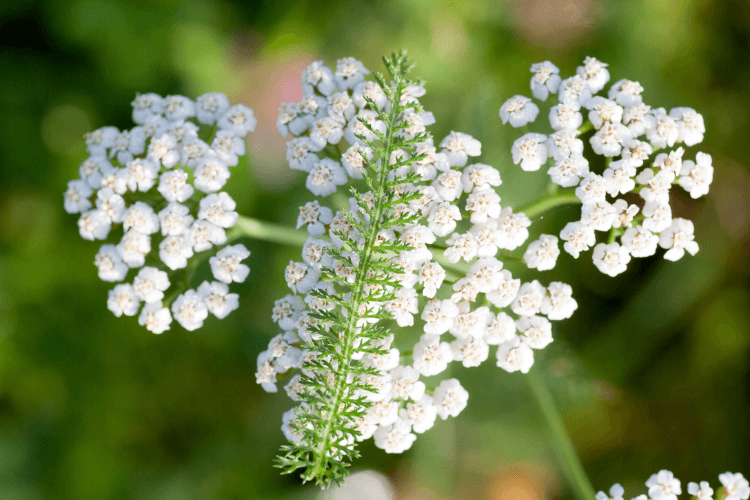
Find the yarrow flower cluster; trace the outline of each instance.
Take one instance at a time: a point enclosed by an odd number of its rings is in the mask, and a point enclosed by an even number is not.
[[[648,494],[643,494],[636,496],[631,500],[677,500],[682,493],[681,482],[668,470],[662,470],[650,476],[645,484],[648,489]],[[717,492],[716,500],[748,500],[750,496],[750,485],[741,473],[733,473],[727,472],[719,475],[719,480],[722,486]],[[699,483],[691,482],[687,484],[687,493],[693,498],[700,500],[714,500],[714,491],[706,480]],[[625,492],[623,487],[619,484],[614,484],[607,493],[600,491],[596,494],[596,500],[623,500]]]
[[[564,250],[575,258],[593,248],[593,262],[600,271],[612,277],[624,272],[632,258],[653,256],[659,247],[666,250],[664,257],[675,262],[687,252],[693,256],[699,250],[691,220],[673,216],[669,201],[671,187],[678,184],[694,199],[707,194],[713,178],[712,158],[709,154],[698,152],[693,160],[683,160],[686,147],[694,146],[703,140],[705,129],[703,117],[692,108],[653,108],[642,101],[643,88],[638,82],[622,79],[610,86],[606,97],[597,94],[604,89],[610,78],[606,64],[588,56],[572,77],[561,79],[558,68],[549,61],[532,65],[531,91],[534,98],[545,102],[550,94],[558,94],[558,102],[549,109],[549,123],[554,132],[549,135],[529,132],[517,139],[511,148],[513,162],[526,171],[537,171],[545,164],[552,183],[574,192],[582,206],[580,219],[567,224],[559,235]],[[529,98],[518,95],[507,100],[499,110],[502,121],[514,127],[525,126],[535,121],[540,108]],[[529,267],[544,270],[553,267],[559,250],[556,236],[543,235],[542,239],[531,244],[524,257]],[[594,155],[603,155],[605,168],[601,170],[592,167]],[[587,158],[584,140],[592,149]],[[606,238],[597,239],[597,234],[607,234]]]
[[[206,93],[194,101],[179,95],[163,97],[150,93],[138,94],[132,104],[134,129],[121,131],[114,127],[104,127],[85,135],[89,157],[80,167],[80,179],[70,181],[64,197],[64,208],[69,213],[81,214],[78,223],[80,235],[84,240],[105,240],[94,260],[100,279],[109,282],[124,282],[133,269],[132,282],[118,284],[109,292],[108,307],[116,316],[138,316],[138,323],[157,334],[169,329],[173,319],[189,331],[201,327],[209,312],[221,319],[238,307],[238,295],[229,292],[228,283],[245,281],[250,269],[242,263],[250,254],[242,244],[227,246],[227,230],[234,226],[238,218],[235,201],[222,189],[245,150],[244,137],[255,128],[256,120],[252,110],[240,104],[232,106],[222,93]],[[190,277],[192,270],[204,258],[213,253],[209,260],[215,281],[202,283],[196,290],[184,288],[180,274]],[[122,224],[122,234],[113,229]]]
[[[276,301],[272,316],[283,332],[274,337],[258,359],[257,381],[269,392],[276,392],[278,379],[289,377],[284,389],[299,406],[284,414],[282,429],[291,444],[280,464],[289,472],[304,467],[303,479],[328,482],[318,455],[325,452],[328,471],[352,453],[354,442],[371,438],[388,453],[400,453],[410,448],[417,435],[431,429],[437,417],[457,416],[467,404],[468,394],[457,379],[446,379],[429,388],[420,378],[442,374],[453,361],[473,368],[489,358],[490,346],[497,346],[497,365],[507,371],[527,373],[534,361],[533,350],[542,349],[553,341],[551,321],[569,318],[577,306],[570,286],[557,281],[545,286],[535,280],[523,284],[504,268],[497,252],[516,250],[528,237],[529,217],[502,206],[495,188],[501,184],[500,173],[490,165],[469,162],[481,154],[481,143],[469,135],[453,131],[436,146],[425,128],[436,120],[417,103],[425,91],[421,84],[395,78],[388,86],[377,74],[374,82],[364,78],[370,73],[357,60],[339,59],[335,72],[317,61],[302,72],[305,96],[299,104],[282,104],[277,124],[281,133],[294,136],[287,144],[289,167],[307,172],[306,187],[315,195],[327,197],[340,186],[362,180],[368,191],[361,193],[352,188],[349,210],[334,211],[315,200],[301,206],[296,228],[306,227],[309,237],[302,250],[302,262],[289,262],[284,279],[293,293]],[[400,328],[421,323],[422,335],[408,354],[395,347],[395,337],[377,323],[392,318]],[[546,240],[538,250],[538,269],[547,269],[550,251]],[[344,422],[332,424],[327,416],[337,411]]]

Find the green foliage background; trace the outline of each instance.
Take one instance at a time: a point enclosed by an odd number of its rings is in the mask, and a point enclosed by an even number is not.
[[[241,308],[224,321],[209,320],[203,329],[189,333],[176,326],[158,337],[139,327],[135,318],[114,318],[105,306],[108,285],[98,280],[92,262],[97,246],[79,239],[75,216],[64,214],[61,195],[86,155],[81,134],[104,125],[132,128],[129,104],[137,91],[195,95],[218,90],[254,108],[261,123],[250,141],[251,160],[233,174],[230,189],[244,215],[292,225],[300,205],[309,198],[303,178],[284,166],[284,144],[274,129],[278,104],[300,99],[299,71],[312,60],[354,56],[378,70],[381,53],[407,48],[429,88],[423,103],[439,120],[432,132],[438,140],[452,129],[468,132],[483,141],[483,161],[501,169],[503,204],[521,205],[542,192],[546,176],[523,174],[510,162],[510,144],[520,134],[502,126],[496,112],[507,96],[528,93],[529,64],[549,58],[569,75],[587,54],[609,63],[613,79],[640,80],[646,104],[665,107],[690,106],[704,114],[708,133],[700,149],[713,155],[716,172],[711,194],[700,202],[676,196],[675,211],[694,220],[701,253],[673,264],[656,258],[642,260],[614,280],[597,273],[588,255],[576,261],[563,253],[556,269],[541,276],[545,282],[561,279],[572,284],[580,307],[572,319],[558,325],[555,342],[540,359],[592,481],[599,490],[621,481],[629,498],[645,491],[642,484],[650,473],[668,467],[685,483],[706,479],[717,485],[716,475],[727,470],[750,473],[750,264],[749,92],[750,3],[739,0],[589,0],[352,2],[45,0],[0,1],[0,471],[0,499],[114,499],[313,498],[319,493],[272,469],[272,459],[283,440],[279,418],[290,405],[286,397],[264,394],[254,382],[255,358],[275,333],[269,307],[284,293],[283,268],[298,250],[249,241],[251,276],[241,287]],[[374,468],[387,474],[402,498],[507,498],[507,491],[522,491],[526,498],[569,498],[540,415],[521,377],[502,372],[489,361],[479,369],[452,368],[471,392],[469,407],[459,418],[439,423],[402,456],[391,457],[366,444],[358,468]],[[558,230],[573,213],[562,210],[535,224],[537,232]]]

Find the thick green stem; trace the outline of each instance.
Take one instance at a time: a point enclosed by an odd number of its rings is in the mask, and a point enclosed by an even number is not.
[[[568,482],[574,491],[576,496],[580,500],[593,500],[595,496],[595,491],[577,455],[573,444],[565,429],[561,415],[555,404],[553,397],[542,376],[537,365],[524,376],[535,399],[541,408],[553,436],[553,443],[557,456],[563,467],[563,471]]]
[[[280,244],[298,247],[302,247],[307,239],[307,233],[302,231],[297,231],[291,230],[288,226],[284,226],[243,216],[239,216],[236,224],[228,236],[231,240],[240,237],[247,237],[263,241]]]
[[[562,205],[575,204],[580,204],[581,202],[579,198],[575,195],[573,190],[562,190],[555,194],[554,195],[542,198],[518,210],[517,212],[523,212],[532,220],[540,216],[547,211]]]

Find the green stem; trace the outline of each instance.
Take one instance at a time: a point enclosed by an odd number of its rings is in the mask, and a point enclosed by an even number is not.
[[[541,408],[554,439],[553,443],[558,459],[561,463],[567,480],[575,492],[576,497],[580,500],[592,500],[595,496],[595,492],[576,453],[575,448],[565,429],[561,415],[555,404],[552,394],[544,381],[539,369],[535,366],[524,376],[535,399]]]
[[[580,204],[581,202],[579,198],[574,194],[574,190],[562,190],[551,196],[545,197],[535,201],[517,211],[518,212],[523,212],[530,219],[534,219],[547,211],[559,206],[570,204]]]
[[[247,237],[268,242],[297,247],[302,247],[307,239],[307,233],[293,230],[287,226],[284,226],[243,216],[239,216],[235,226],[230,233],[229,239],[235,239],[239,237]]]

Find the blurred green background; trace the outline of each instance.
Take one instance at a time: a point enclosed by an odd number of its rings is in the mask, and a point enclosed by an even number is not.
[[[278,105],[300,99],[299,71],[313,60],[353,56],[379,71],[380,54],[407,47],[428,85],[423,104],[438,118],[433,133],[438,140],[455,128],[483,141],[483,161],[501,169],[503,204],[521,205],[543,190],[545,174],[524,174],[510,162],[510,144],[520,134],[502,126],[496,112],[506,97],[529,93],[529,64],[550,58],[568,76],[587,54],[609,63],[612,79],[637,79],[645,88],[644,101],[656,107],[692,106],[706,117],[706,141],[696,148],[714,155],[715,177],[710,196],[696,202],[680,194],[672,198],[676,213],[694,220],[701,251],[674,264],[659,258],[642,259],[614,280],[596,272],[588,254],[577,262],[564,253],[556,269],[541,276],[544,283],[558,279],[571,283],[580,307],[572,319],[556,324],[555,340],[540,359],[592,482],[599,490],[621,481],[629,498],[646,491],[642,484],[652,472],[668,467],[684,482],[709,480],[716,489],[718,474],[727,470],[750,473],[750,215],[749,66],[750,3],[742,0],[656,0],[596,2],[592,0],[283,2],[67,0],[2,0],[0,8],[0,499],[245,499],[316,498],[318,490],[300,485],[296,477],[281,477],[270,463],[283,439],[279,418],[291,404],[285,396],[264,394],[254,382],[255,358],[277,331],[269,316],[273,300],[286,293],[281,272],[299,250],[249,241],[251,276],[240,287],[240,310],[193,333],[176,326],[159,337],[138,326],[135,318],[115,318],[106,308],[107,284],[98,280],[92,260],[98,246],[79,238],[75,218],[62,210],[62,193],[86,155],[81,134],[104,125],[131,128],[130,104],[136,92],[199,94],[218,90],[254,108],[261,124],[250,138],[251,165],[234,173],[230,190],[244,215],[292,225],[300,205],[309,199],[302,176],[284,166],[285,145],[274,128]],[[382,471],[400,499],[484,498],[499,499],[570,498],[540,414],[521,376],[504,373],[490,360],[478,369],[452,368],[471,394],[468,408],[459,418],[439,423],[402,456],[388,456],[367,443],[356,468]],[[576,209],[545,218],[534,230],[559,230]]]

